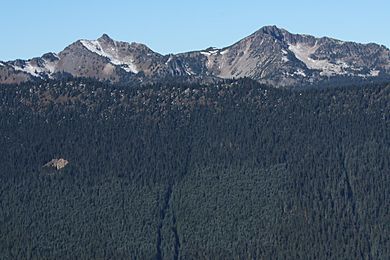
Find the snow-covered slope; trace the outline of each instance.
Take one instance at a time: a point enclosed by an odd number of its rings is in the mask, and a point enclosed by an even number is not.
[[[81,42],[88,50],[97,54],[104,57],[108,58],[112,64],[120,66],[127,72],[138,73],[138,71],[137,67],[134,63],[134,61],[133,57],[129,54],[124,54],[119,52],[116,41],[112,43],[114,44],[107,46],[103,45],[100,40],[81,40]]]
[[[48,53],[50,54],[46,54],[40,58],[36,58],[26,61],[22,61],[20,60],[13,62],[8,63],[13,67],[14,70],[24,72],[31,75],[35,77],[44,78],[51,78],[53,73],[55,72],[55,68],[57,64],[58,60],[58,56],[57,55],[53,53]]]

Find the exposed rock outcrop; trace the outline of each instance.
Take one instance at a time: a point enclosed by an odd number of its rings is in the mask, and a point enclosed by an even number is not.
[[[60,170],[62,169],[68,165],[69,161],[66,160],[62,158],[58,158],[60,159],[53,159],[47,163],[42,167],[47,168],[58,170]]]
[[[260,82],[276,86],[289,86],[319,82],[331,79],[346,78],[363,79],[390,78],[390,50],[384,46],[372,43],[368,44],[362,44],[351,42],[346,42],[326,37],[318,38],[308,35],[294,34],[274,26],[266,26],[247,37],[228,47],[219,49],[215,48],[209,48],[205,50],[176,54],[162,55],[139,43],[130,43],[112,40],[106,33],[96,40],[80,40],[73,43],[57,54],[51,53],[26,61],[20,60],[5,62],[0,62],[0,83],[17,83],[39,79],[55,79],[64,75],[70,75],[76,77],[87,77],[114,83],[126,83],[139,80],[144,82],[148,80],[153,81],[168,77],[193,77],[202,82],[215,78],[235,78],[248,77]]]

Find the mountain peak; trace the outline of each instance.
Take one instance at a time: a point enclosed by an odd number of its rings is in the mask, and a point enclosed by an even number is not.
[[[102,42],[106,42],[113,43],[114,41],[108,34],[104,33],[101,37],[97,39],[98,41]]]
[[[262,27],[257,31],[270,34],[273,33],[288,32],[285,29],[277,27],[276,25],[267,25]]]
[[[48,52],[50,53],[46,53],[42,55],[42,58],[45,60],[51,61],[52,62],[58,60],[59,58],[57,54],[52,52]]]
[[[137,77],[142,77],[146,80],[169,76],[197,76],[206,79],[210,77],[221,78],[232,78],[249,77],[260,82],[277,86],[290,86],[328,80],[332,77],[336,80],[340,77],[349,77],[353,79],[371,79],[377,77],[390,77],[390,52],[387,48],[376,45],[343,42],[326,38],[318,38],[308,35],[291,33],[274,25],[269,25],[261,28],[249,36],[228,47],[218,49],[213,48],[168,56],[156,53],[142,43],[115,41],[106,32],[96,40],[80,40],[70,45],[58,54],[46,54],[41,59],[0,63],[0,82],[13,82],[9,75],[24,76],[18,82],[22,80],[27,81],[31,78],[48,78],[56,76],[55,72],[61,71],[77,77],[89,77],[116,82],[128,82],[136,73],[141,72]]]
[[[265,26],[259,29],[255,34],[266,34],[278,39],[280,39],[284,38],[284,35],[289,34],[290,34],[288,31],[282,28],[280,28],[275,25],[268,25],[270,26]]]

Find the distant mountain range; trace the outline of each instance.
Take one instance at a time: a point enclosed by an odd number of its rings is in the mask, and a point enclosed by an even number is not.
[[[108,81],[114,83],[125,83],[133,81],[147,82],[169,77],[178,77],[203,81],[218,79],[249,77],[260,82],[280,87],[318,83],[324,81],[344,79],[371,79],[390,78],[390,50],[384,46],[372,43],[364,44],[342,41],[326,37],[318,38],[308,35],[293,34],[274,26],[266,26],[247,37],[227,47],[219,49],[215,48],[176,54],[163,55],[155,52],[143,44],[115,41],[105,34],[96,40],[78,40],[67,47],[59,53],[48,53],[40,57],[27,60],[19,60],[4,62],[0,62],[0,83],[18,83],[43,79],[58,79],[69,76],[95,78],[102,81]]]

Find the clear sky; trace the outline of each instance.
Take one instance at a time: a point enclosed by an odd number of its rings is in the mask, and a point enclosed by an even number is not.
[[[1,0],[0,11],[1,46],[0,51],[0,60],[23,59],[38,56],[50,51],[58,52],[77,39],[95,39],[105,33],[117,40],[144,43],[154,50],[163,54],[203,49],[211,46],[222,47],[230,45],[265,25],[276,25],[295,33],[303,33],[318,36],[328,36],[344,40],[363,42],[375,42],[390,47],[390,0],[324,0],[318,1],[310,0],[270,0],[266,1],[244,0],[231,1],[227,0],[199,0],[195,1],[177,0],[148,0],[126,1],[104,0]]]

